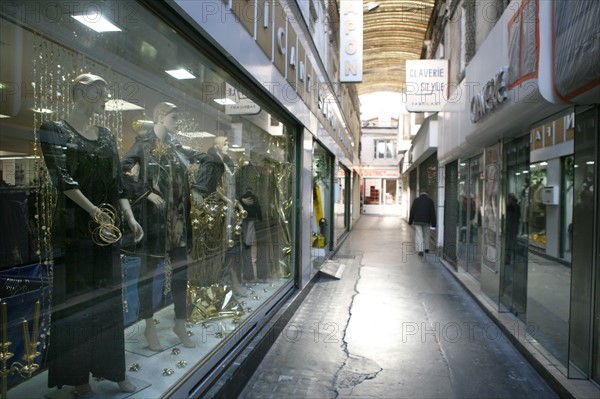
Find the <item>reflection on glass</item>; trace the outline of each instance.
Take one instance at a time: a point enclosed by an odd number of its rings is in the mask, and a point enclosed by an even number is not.
[[[546,206],[543,202],[543,194],[544,188],[547,184],[547,161],[529,165],[529,170],[525,169],[520,173],[525,174],[530,174],[529,200],[529,208],[527,217],[528,223],[530,244],[540,250],[545,250],[547,237],[546,230]]]
[[[135,12],[135,20],[116,21],[123,31],[100,34],[67,17],[50,23],[31,14],[17,12],[24,20],[1,18],[1,36],[8,45],[0,46],[0,59],[12,61],[0,70],[1,83],[22,81],[28,90],[3,91],[0,150],[1,157],[0,206],[13,234],[1,244],[0,276],[3,340],[13,354],[6,366],[24,362],[24,356],[39,365],[26,380],[16,373],[7,377],[8,397],[56,396],[55,385],[77,386],[80,395],[93,391],[99,397],[113,397],[121,391],[138,390],[132,397],[161,397],[192,372],[203,370],[211,356],[223,357],[231,343],[243,336],[246,321],[290,284],[294,270],[294,139],[290,126],[256,100],[243,86],[232,80],[169,27],[135,3],[127,3]],[[86,91],[83,106],[70,88],[75,78],[83,72],[103,77],[107,90]],[[91,201],[75,208],[78,199],[62,194],[78,185]],[[166,73],[186,65],[186,80]],[[168,365],[152,356],[177,356],[185,356]],[[105,1],[99,6],[113,11],[125,3]],[[132,220],[139,220],[145,237],[137,242],[140,232]],[[56,8],[73,9],[65,2],[57,1]],[[90,372],[106,380],[90,379]],[[76,113],[82,120],[68,118]],[[134,218],[126,209],[132,206]]]
[[[503,214],[502,247],[503,259],[500,269],[501,273],[500,302],[503,307],[525,320],[527,308],[527,271],[529,253],[528,248],[528,213],[530,191],[529,156],[529,137],[527,136],[507,144],[505,148],[506,180],[502,201]]]

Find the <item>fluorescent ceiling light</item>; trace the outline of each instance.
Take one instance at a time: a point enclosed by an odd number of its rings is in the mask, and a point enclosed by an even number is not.
[[[237,147],[233,148],[229,148],[228,151],[231,152],[244,152],[245,150],[245,148],[243,147]]]
[[[237,103],[229,98],[222,98],[220,99],[214,99],[214,101],[221,105],[233,105]]]
[[[594,161],[587,161],[586,164],[589,165],[593,165],[594,163]]]
[[[126,111],[141,110],[145,109],[142,107],[126,101],[117,99],[106,101],[105,108],[106,111]]]
[[[82,15],[73,15],[73,18],[82,24],[91,29],[99,33],[108,32],[113,32],[122,31],[122,30],[95,10],[90,12]]]
[[[215,135],[208,132],[203,131],[201,132],[178,132],[179,135],[184,136],[190,138],[208,138],[215,137]]]
[[[541,162],[540,165],[544,166],[548,165],[548,163],[544,161],[545,162]]]
[[[3,118],[10,118],[10,116],[2,114],[0,114],[0,119]]]
[[[191,79],[195,79],[196,77],[186,69],[181,68],[179,69],[169,70],[165,70],[166,73],[179,80]]]
[[[40,158],[37,156],[33,156],[33,155],[31,156],[14,156],[4,157],[0,157],[0,160],[14,160],[29,159],[33,159]]]

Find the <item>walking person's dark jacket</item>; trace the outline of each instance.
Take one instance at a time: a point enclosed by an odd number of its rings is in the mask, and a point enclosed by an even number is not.
[[[408,221],[409,225],[415,224],[426,225],[428,224],[435,229],[436,225],[436,217],[435,206],[433,200],[425,193],[421,193],[419,197],[415,199],[411,207]]]

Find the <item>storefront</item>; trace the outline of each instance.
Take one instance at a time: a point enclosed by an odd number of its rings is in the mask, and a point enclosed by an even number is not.
[[[287,38],[283,50],[296,55],[297,60],[265,57],[268,42],[274,50],[275,35],[258,40],[252,33],[256,20],[231,17],[241,10],[216,1],[211,9],[185,9],[190,3],[122,2],[80,3],[58,2],[3,2],[2,14],[0,154],[2,219],[1,303],[3,356],[16,373],[4,374],[9,397],[53,397],[77,389],[79,395],[150,397],[202,395],[260,331],[285,299],[297,294],[314,275],[310,253],[314,214],[296,205],[314,197],[308,165],[323,158],[327,165],[323,215],[329,249],[333,249],[334,160],[338,157],[350,165],[355,155],[349,127],[359,124],[358,119],[341,123],[337,105],[322,106],[318,95],[331,92],[308,84],[326,81],[314,61],[318,56],[298,47],[299,40],[282,7],[272,10],[273,22],[284,23]],[[248,45],[242,50],[225,52],[232,34]],[[226,13],[232,18],[224,23],[215,13]],[[349,209],[349,195],[344,192],[343,207]],[[325,144],[317,149],[317,131]],[[315,145],[315,155],[307,147],[307,142]],[[344,229],[350,219],[344,210]],[[255,72],[256,59],[264,64]],[[273,82],[271,89],[259,82]]]
[[[386,214],[397,215],[400,211],[400,205],[402,197],[401,179],[397,167],[377,168],[367,168],[363,167],[361,171],[361,193],[363,200],[363,213],[376,214]]]
[[[586,27],[599,12],[598,7],[586,2],[573,3],[522,1],[501,17],[466,68],[465,77],[439,116],[440,126],[438,157],[446,172],[446,184],[454,184],[452,173],[455,163],[457,170],[457,195],[456,208],[446,197],[445,221],[457,224],[456,254],[451,254],[453,242],[444,242],[445,258],[467,265],[458,271],[468,271],[479,278],[482,292],[496,305],[499,312],[511,312],[525,323],[529,334],[544,354],[568,377],[597,379],[598,365],[593,362],[599,328],[593,325],[592,305],[597,299],[597,290],[592,283],[596,267],[597,237],[594,225],[597,198],[590,192],[597,179],[596,139],[591,136],[597,133],[597,105],[599,76],[597,68],[570,53],[581,47],[567,40],[587,43]],[[587,200],[587,217],[580,216],[578,229],[577,209]],[[553,27],[576,30],[582,34],[556,33]],[[456,209],[460,210],[456,221],[449,215]],[[577,229],[588,240],[575,239]],[[473,253],[459,249],[463,246],[474,248]],[[446,196],[454,190],[446,186]],[[568,59],[571,68],[563,68]],[[552,57],[563,56],[560,62]]]

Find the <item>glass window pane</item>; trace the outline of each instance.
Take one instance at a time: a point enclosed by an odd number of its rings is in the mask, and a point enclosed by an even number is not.
[[[17,273],[2,275],[26,285],[26,297],[19,291],[3,297],[10,327],[7,333],[15,355],[8,365],[23,358],[22,319],[27,319],[41,354],[33,360],[40,366],[31,380],[13,376],[7,385],[22,397],[40,396],[40,386],[52,386],[42,395],[56,395],[54,386],[75,385],[78,373],[91,371],[108,380],[123,380],[125,367],[137,362],[146,374],[161,376],[167,364],[148,360],[158,353],[167,356],[175,346],[185,349],[187,365],[161,384],[139,385],[147,397],[159,397],[191,373],[205,366],[210,356],[222,356],[246,321],[294,279],[294,127],[241,83],[236,81],[157,17],[135,2],[106,1],[94,4],[103,16],[110,16],[119,30],[101,33],[81,23],[80,10],[72,1],[52,2],[63,17],[50,21],[24,10],[34,3],[16,2],[1,15],[0,82],[19,82],[2,101],[0,152],[3,178],[8,184],[0,193],[2,208],[9,212],[14,238],[8,251],[2,247],[1,266]],[[116,385],[104,380],[99,396],[118,391]],[[88,200],[71,199],[76,189]],[[131,214],[145,233],[138,241],[140,231]],[[81,336],[73,337],[72,331],[82,331]],[[98,359],[95,365],[83,360]]]

